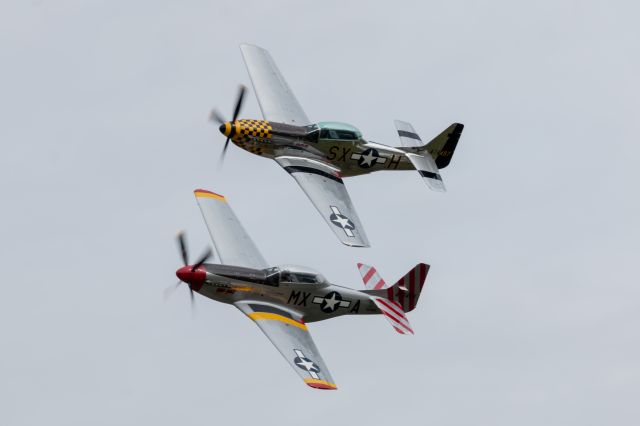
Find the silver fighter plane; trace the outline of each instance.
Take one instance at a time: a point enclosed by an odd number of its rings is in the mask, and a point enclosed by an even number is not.
[[[334,122],[311,123],[268,52],[260,47],[244,44],[240,46],[263,116],[264,120],[238,119],[246,89],[241,87],[231,121],[226,121],[216,109],[211,114],[211,118],[221,124],[219,129],[227,138],[223,151],[223,158],[230,140],[236,145],[254,154],[273,159],[289,173],[298,183],[341,242],[349,246],[368,247],[369,243],[345,186],[342,178],[384,170],[417,170],[432,190],[446,191],[439,170],[449,165],[463,128],[462,124],[454,123],[429,142],[424,143],[409,123],[395,120],[395,123],[402,147],[393,147],[365,140],[361,132],[349,124]]]
[[[307,385],[319,389],[336,389],[337,387],[309,333],[307,323],[347,315],[382,314],[399,334],[414,334],[405,313],[415,308],[430,266],[420,263],[394,284],[388,286],[373,266],[358,264],[366,289],[361,291],[329,283],[323,275],[309,268],[297,266],[269,266],[231,209],[224,196],[200,188],[194,192],[207,227],[213,241],[220,264],[205,263],[213,255],[209,249],[195,264],[189,265],[187,250],[183,235],[179,234],[178,239],[184,265],[175,273],[181,281],[188,284],[192,299],[195,292],[214,300],[233,305],[255,322]]]

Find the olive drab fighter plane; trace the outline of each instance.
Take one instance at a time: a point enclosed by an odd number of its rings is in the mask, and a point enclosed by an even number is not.
[[[383,170],[417,170],[432,190],[446,191],[439,170],[449,165],[463,128],[462,124],[454,123],[425,145],[410,123],[399,121],[395,123],[402,147],[393,147],[365,140],[359,130],[348,124],[333,122],[311,123],[268,52],[260,47],[244,44],[240,47],[264,119],[238,119],[245,91],[241,85],[232,120],[227,122],[217,110],[211,112],[211,119],[219,123],[221,132],[227,137],[222,154],[223,159],[230,140],[239,147],[257,155],[273,159],[295,179],[341,242],[348,246],[367,247],[369,242],[343,182],[343,177],[355,176]]]
[[[366,289],[361,291],[329,283],[321,274],[308,268],[296,266],[269,266],[233,212],[224,196],[202,189],[194,191],[217,254],[219,264],[205,263],[213,255],[210,249],[194,264],[189,265],[187,249],[183,233],[177,236],[184,266],[175,272],[180,280],[175,288],[182,282],[188,284],[193,302],[194,291],[213,300],[233,305],[255,322],[307,385],[319,389],[337,389],[336,384],[311,337],[307,323],[328,319],[343,315],[382,314],[399,334],[414,334],[405,313],[415,309],[430,265],[418,264],[397,282],[389,287],[372,266],[357,264]]]

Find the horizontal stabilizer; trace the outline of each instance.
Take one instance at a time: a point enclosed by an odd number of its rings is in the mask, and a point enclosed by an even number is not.
[[[438,192],[445,192],[446,189],[439,171],[434,160],[428,152],[423,153],[422,155],[410,153],[405,154],[407,157],[425,181],[429,187],[431,189]]]
[[[419,147],[424,145],[420,137],[410,123],[398,120],[394,120],[394,123],[398,132],[399,138],[401,143],[403,147],[411,148],[414,147]]]
[[[404,312],[398,302],[393,302],[387,299],[380,297],[372,297],[372,299],[383,315],[397,332],[401,334],[414,334],[410,323]]]
[[[375,267],[360,263],[357,263],[358,269],[361,275],[366,289],[371,290],[377,290],[382,289],[387,287],[386,283],[382,278],[377,271]]]

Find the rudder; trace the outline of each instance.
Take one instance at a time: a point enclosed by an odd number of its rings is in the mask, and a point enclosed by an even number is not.
[[[402,308],[404,312],[409,312],[415,309],[430,267],[428,264],[420,263],[413,268],[392,286],[386,289],[386,298],[393,302],[398,303]]]
[[[454,123],[424,146],[424,147],[433,158],[438,169],[442,169],[448,166],[451,160],[465,125],[458,123]]]

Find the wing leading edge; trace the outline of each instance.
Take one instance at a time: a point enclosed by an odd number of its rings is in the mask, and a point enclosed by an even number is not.
[[[268,51],[260,47],[243,43],[240,48],[260,107],[265,120],[300,126],[311,124],[308,118],[275,63]]]
[[[287,156],[275,157],[275,161],[283,167],[297,182],[341,242],[346,245],[357,247],[368,247],[369,243],[359,218],[340,175],[340,170],[330,165],[317,160]]]
[[[202,189],[196,189],[194,193],[212,240],[222,264],[248,267],[258,269],[265,269],[268,265],[227,202],[224,196]]]
[[[253,320],[308,386],[319,389],[333,390],[337,388],[302,318],[278,305],[259,302],[244,301],[235,303],[235,306]]]

